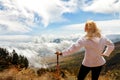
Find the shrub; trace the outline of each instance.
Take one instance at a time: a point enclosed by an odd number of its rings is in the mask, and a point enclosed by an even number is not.
[[[7,68],[11,65],[15,65],[16,67],[20,66],[20,68],[25,68],[23,67],[27,68],[29,65],[28,59],[25,57],[21,55],[18,55],[14,49],[12,53],[10,53],[4,48],[0,48],[0,71],[1,71]]]

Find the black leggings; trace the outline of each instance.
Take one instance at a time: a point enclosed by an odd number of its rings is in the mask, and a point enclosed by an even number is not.
[[[103,66],[93,67],[87,67],[83,65],[82,64],[78,75],[78,80],[84,80],[87,74],[91,71],[92,71],[92,80],[98,80],[101,70]]]

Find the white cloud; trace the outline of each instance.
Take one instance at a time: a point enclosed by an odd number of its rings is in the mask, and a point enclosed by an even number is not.
[[[120,32],[120,20],[108,20],[106,21],[96,21],[96,22],[100,28],[102,30],[103,34],[119,34]]]
[[[24,12],[25,9],[32,10],[33,12],[37,12],[39,15],[39,17],[40,15],[42,19],[41,21],[44,25],[45,26],[46,26],[50,23],[57,21],[63,20],[65,19],[61,16],[63,13],[70,12],[74,12],[76,10],[76,6],[77,6],[76,0],[71,0],[67,2],[64,2],[60,0],[53,0],[50,2],[47,1],[49,0],[17,0],[17,1],[19,8],[22,8],[20,9]]]
[[[85,3],[83,9],[85,11],[89,11],[97,13],[120,13],[120,0],[92,0],[90,4],[89,3]],[[86,1],[87,0],[85,0],[85,1]]]
[[[113,34],[117,33],[115,34],[120,33],[120,20],[107,20],[105,21],[95,21],[97,25],[101,30],[103,34],[112,34],[115,33]],[[84,27],[85,23],[80,23],[82,24],[74,24],[66,26],[64,26],[61,28],[59,28],[65,31],[70,31],[71,33],[75,32],[78,33],[82,34],[80,33],[84,34]]]
[[[66,37],[64,36],[60,37],[56,36],[50,36],[52,35],[48,36],[47,34],[48,37],[45,36],[47,35],[35,36],[27,36],[21,35],[17,36],[18,35],[14,36],[0,36],[0,46],[2,46],[2,48],[6,48],[6,49],[10,51],[8,52],[12,52],[13,48],[18,54],[23,55],[27,57],[30,63],[30,66],[39,67],[43,67],[46,63],[47,65],[47,59],[52,56],[53,58],[55,55],[54,53],[58,50],[62,50],[67,47],[70,46],[71,43],[72,45],[73,41],[71,40],[75,38],[75,36],[71,37],[70,36]],[[56,38],[61,40],[61,43],[53,42]],[[19,42],[20,41],[22,42]]]
[[[111,0],[107,1],[101,0],[70,0],[66,1],[62,0],[51,0],[53,1],[45,0],[0,0],[0,32],[1,32],[0,34],[19,33],[23,33],[30,32],[35,25],[36,24],[42,25],[42,26],[46,27],[50,24],[55,22],[66,21],[67,19],[62,16],[65,13],[74,13],[81,9],[85,11],[89,11],[99,13],[120,13],[120,0]]]
[[[84,23],[80,23],[82,24],[75,24],[64,26],[61,27],[61,29],[62,29],[65,30],[63,29],[68,30],[83,30]]]
[[[0,34],[9,34],[14,33],[18,34],[21,33],[25,33],[31,31],[30,25],[34,24],[31,22],[33,21],[29,19],[31,18],[25,18],[24,16],[12,1],[8,0],[3,0],[5,1],[1,1],[1,4],[0,8],[1,6],[0,15],[0,31],[1,33]]]
[[[22,33],[31,31],[31,26],[35,26],[33,25],[37,23],[40,24],[41,24],[45,27],[46,27],[51,23],[59,21],[63,21],[67,20],[62,16],[62,14],[67,13],[71,13],[76,11],[77,9],[77,0],[72,0],[65,2],[67,1],[55,0],[50,1],[48,0],[1,0],[0,3],[1,4],[0,7],[1,7],[0,14],[0,24],[5,26],[2,26],[2,29],[1,27],[0,27],[3,34],[4,34],[4,32],[7,33],[11,33],[12,31],[12,33],[17,32]],[[5,27],[7,29],[6,32],[5,32],[4,28],[3,27]]]
[[[14,42],[12,43],[17,42],[30,42],[32,38],[32,36],[24,35],[0,35],[0,41],[3,42]]]
[[[25,25],[19,22],[19,21],[10,21],[10,20],[8,20],[8,18],[4,18],[0,16],[0,18],[1,18],[0,21],[1,24],[0,24],[0,31],[1,33],[0,34],[5,34],[5,33],[16,33],[16,34],[19,34],[19,33],[25,33],[25,32],[28,32],[31,31],[31,28],[28,27]],[[3,19],[1,20],[1,19]]]

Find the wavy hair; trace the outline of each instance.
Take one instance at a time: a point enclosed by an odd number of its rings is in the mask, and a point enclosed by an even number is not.
[[[90,20],[91,21],[87,21],[85,25],[85,32],[88,33],[84,36],[88,39],[90,39],[94,37],[99,37],[100,39],[101,35],[101,30],[99,29],[94,21]]]

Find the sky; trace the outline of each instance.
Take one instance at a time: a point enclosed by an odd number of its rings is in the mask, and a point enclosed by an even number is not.
[[[0,36],[4,38],[6,37],[4,36],[23,36],[23,37],[27,35],[28,36],[38,35],[45,34],[50,34],[65,35],[77,33],[81,33],[80,34],[84,32],[84,25],[87,20],[94,20],[97,24],[103,31],[104,34],[107,30],[108,33],[119,33],[120,27],[120,0],[50,0],[52,1],[48,0],[0,0]]]
[[[31,65],[32,66],[41,67],[41,64],[45,64],[47,62],[44,62],[45,60],[43,56],[49,55],[53,55],[56,56],[54,54],[56,50],[62,50],[66,48],[76,41],[76,39],[80,36],[84,34],[84,25],[87,20],[92,20],[96,22],[97,26],[101,29],[103,34],[119,34],[119,35],[115,36],[111,36],[111,39],[115,40],[120,40],[120,4],[120,0],[0,0],[0,47],[4,47],[11,52],[12,52],[13,48],[17,53],[24,55],[28,58]]]

